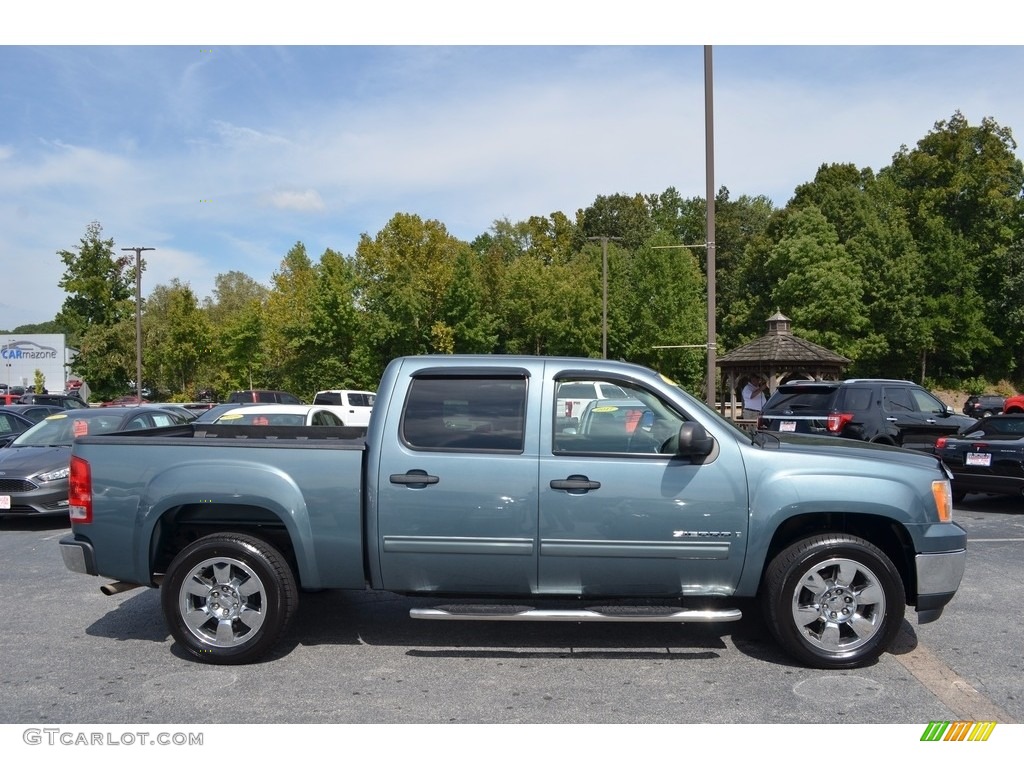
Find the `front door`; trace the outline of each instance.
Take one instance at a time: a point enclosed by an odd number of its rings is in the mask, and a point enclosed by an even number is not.
[[[733,441],[717,441],[714,453],[700,464],[673,455],[673,437],[688,416],[649,391],[629,382],[614,382],[625,389],[626,398],[595,401],[581,417],[578,426],[565,429],[552,417],[551,443],[540,457],[539,588],[542,593],[587,596],[679,596],[691,593],[730,595],[738,581],[743,563],[747,525],[747,491],[741,458]],[[554,415],[553,400],[546,408]]]

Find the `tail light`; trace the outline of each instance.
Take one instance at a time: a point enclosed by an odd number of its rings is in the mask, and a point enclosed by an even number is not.
[[[840,433],[843,429],[854,417],[854,413],[845,413],[833,412],[828,415],[826,424],[828,432],[836,434]]]
[[[946,447],[947,441],[947,437],[943,436],[938,438],[935,443],[935,450],[942,450]]]
[[[69,504],[70,518],[72,522],[84,524],[92,522],[93,516],[91,485],[91,468],[87,461],[79,457],[72,456],[70,463],[69,492]]]

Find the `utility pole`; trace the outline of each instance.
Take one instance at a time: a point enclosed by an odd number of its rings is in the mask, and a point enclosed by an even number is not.
[[[621,237],[597,236],[586,238],[592,241],[600,241],[602,246],[602,355],[603,359],[607,359],[607,350],[608,320],[607,316],[608,308],[608,240],[621,240]]]
[[[135,264],[135,297],[136,343],[136,389],[137,401],[141,405],[142,397],[142,339],[141,316],[141,251],[156,250],[151,247],[130,247],[120,249],[124,251],[134,251],[136,259]]]
[[[714,157],[712,48],[709,44],[704,49],[705,92],[706,164],[706,221],[707,243],[706,259],[708,348],[707,353],[707,404],[714,409],[716,401],[716,293],[715,218]]]

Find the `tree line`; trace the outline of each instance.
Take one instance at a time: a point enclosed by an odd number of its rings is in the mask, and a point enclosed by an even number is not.
[[[143,304],[144,383],[178,400],[193,400],[198,389],[282,388],[306,398],[324,388],[374,388],[386,362],[399,355],[430,353],[517,353],[598,357],[602,355],[604,282],[607,278],[607,355],[655,367],[698,395],[704,391],[704,349],[682,347],[706,343],[705,200],[668,189],[660,193],[602,195],[571,217],[559,211],[517,222],[501,219],[470,243],[451,236],[441,222],[399,212],[375,235],[363,234],[351,256],[328,249],[314,261],[300,240],[284,256],[268,286],[237,270],[217,276],[212,295],[201,300],[179,279],[155,288]],[[732,198],[724,186],[716,195],[717,348],[724,353],[763,334],[767,318],[778,309],[793,320],[793,333],[853,359],[847,375],[904,378],[950,386],[1021,380],[1024,320],[1024,172],[1011,131],[988,118],[972,126],[960,112],[938,123],[913,147],[902,146],[879,172],[849,164],[823,164],[781,209],[764,196]],[[14,330],[64,333],[79,352],[74,368],[100,397],[124,393],[135,376],[134,258],[119,256],[96,221],[73,250],[63,250],[65,303],[53,322]],[[608,271],[603,269],[602,238],[606,238]]]

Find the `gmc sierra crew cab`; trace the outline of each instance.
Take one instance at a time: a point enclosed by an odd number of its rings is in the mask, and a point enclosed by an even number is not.
[[[369,428],[245,427],[197,423],[131,434],[77,437],[73,450],[69,492],[72,532],[59,543],[68,569],[114,580],[101,588],[109,594],[138,586],[159,587],[163,613],[173,638],[192,658],[209,663],[248,663],[268,654],[289,627],[303,589],[370,589],[437,598],[436,606],[412,608],[412,618],[446,620],[606,622],[719,622],[739,619],[738,598],[757,598],[776,641],[797,660],[819,668],[849,668],[869,663],[890,646],[910,605],[922,623],[937,619],[958,588],[966,561],[966,533],[953,520],[949,477],[936,456],[828,437],[745,433],[653,370],[621,362],[591,359],[457,355],[398,358],[383,372]],[[610,400],[583,424],[567,426],[559,413],[558,392],[572,382],[598,382],[621,389],[624,399]]]

